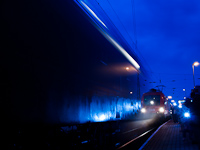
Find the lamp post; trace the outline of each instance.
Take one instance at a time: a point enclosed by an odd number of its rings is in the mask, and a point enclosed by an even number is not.
[[[192,64],[193,72],[193,77],[194,87],[195,89],[195,84],[194,71],[194,66],[198,66],[199,64],[199,62],[195,62]]]

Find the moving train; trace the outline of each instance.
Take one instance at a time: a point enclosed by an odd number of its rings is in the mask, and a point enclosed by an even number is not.
[[[1,102],[3,118],[1,118],[2,122],[9,124],[30,124],[34,123],[55,124],[77,124],[89,122],[98,122],[119,119],[125,119],[130,115],[136,113],[140,108],[140,101],[138,94],[148,89],[148,85],[144,85],[149,76],[145,71],[145,66],[138,55],[134,53],[134,48],[129,47],[112,23],[107,22],[106,14],[102,11],[95,0],[90,2],[81,0],[69,1],[57,0],[47,1],[43,0],[17,1],[12,0],[3,2],[2,11],[2,22],[3,30],[1,35],[3,40],[1,46],[0,64],[1,70]]]
[[[153,115],[159,115],[163,116],[167,117],[165,116],[170,116],[170,112],[171,106],[170,108],[170,103],[165,95],[160,91],[155,89],[152,89],[148,92],[143,94],[141,100],[141,113],[144,114],[152,116]]]

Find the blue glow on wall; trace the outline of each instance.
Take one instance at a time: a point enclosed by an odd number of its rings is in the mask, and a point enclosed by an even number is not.
[[[133,115],[138,112],[141,106],[140,101],[136,100],[117,97],[101,96],[94,96],[90,99],[86,97],[81,96],[79,97],[73,98],[73,102],[66,99],[65,103],[60,111],[60,122],[73,123],[85,123],[90,121],[91,122],[100,122],[112,120],[126,119],[128,116]],[[119,114],[119,116],[117,119],[117,114]]]

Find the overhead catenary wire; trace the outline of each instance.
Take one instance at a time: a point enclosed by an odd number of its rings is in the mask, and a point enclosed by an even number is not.
[[[142,55],[139,51],[137,45],[137,39],[136,28],[136,24],[135,13],[134,0],[131,0],[132,8],[132,14],[133,22],[132,20],[133,24],[134,34],[136,41],[136,43],[134,42],[128,31],[127,31],[120,18],[114,9],[109,1],[110,0],[107,0],[108,3],[116,16],[121,24],[125,31],[129,37],[131,41],[133,44],[134,46],[135,44],[135,52],[136,50],[138,54],[139,52],[139,55],[145,63],[150,70],[152,69],[150,67]],[[153,74],[149,74],[153,77],[152,78],[157,78],[152,76],[154,75]],[[104,12],[106,13],[105,10]],[[117,28],[116,25],[115,27]],[[135,26],[134,24],[135,22]],[[119,32],[119,29],[118,30]]]

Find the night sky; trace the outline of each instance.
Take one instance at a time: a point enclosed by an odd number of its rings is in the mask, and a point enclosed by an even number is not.
[[[97,14],[99,13],[101,19],[104,20],[105,16],[111,20],[105,20],[105,24],[113,23],[113,24],[130,45],[135,45],[136,48],[132,49],[139,57],[145,65],[150,75],[151,73],[151,79],[145,84],[150,84],[150,87],[154,88],[158,85],[164,85],[165,87],[163,90],[166,96],[171,95],[176,100],[182,99],[186,96],[190,96],[190,92],[194,85],[193,81],[192,64],[196,61],[200,61],[200,41],[199,37],[200,33],[200,2],[196,0],[188,1],[173,0],[167,1],[160,1],[154,0],[150,1],[144,0],[128,0],[124,1],[116,0],[98,0],[94,1],[84,1],[90,6],[97,10]],[[200,66],[195,68],[195,84],[200,86]],[[186,88],[186,92],[182,90]]]

